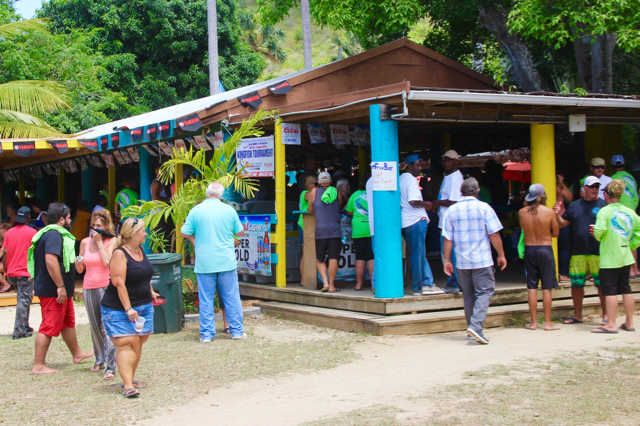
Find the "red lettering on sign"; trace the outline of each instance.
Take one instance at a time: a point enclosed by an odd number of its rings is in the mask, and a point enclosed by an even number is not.
[[[130,133],[136,135],[138,134],[141,134],[142,133],[142,129],[137,129],[135,130],[134,130]]]
[[[169,125],[167,124],[163,125],[161,125],[157,127],[161,130],[164,130],[169,129]]]
[[[284,82],[279,85],[272,88],[272,90],[274,90],[284,87],[291,85],[287,82]]]
[[[332,131],[333,134],[338,134],[347,135],[347,131],[335,128],[333,128]]]
[[[245,103],[249,103],[254,101],[260,99],[260,96],[258,95],[251,96],[253,97],[243,99],[244,104]]]
[[[299,133],[298,129],[294,128],[284,127],[284,133],[292,133],[296,134]]]
[[[179,123],[180,127],[185,126],[183,125],[188,125],[193,124],[199,122],[199,118],[197,117]]]

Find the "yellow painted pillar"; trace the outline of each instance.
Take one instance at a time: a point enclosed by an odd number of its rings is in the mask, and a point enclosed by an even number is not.
[[[65,203],[65,172],[63,167],[60,167],[60,172],[58,176],[58,202],[61,203]]]
[[[274,143],[275,169],[275,179],[276,191],[275,198],[277,222],[276,226],[275,237],[272,235],[272,242],[276,243],[276,253],[277,257],[276,272],[276,287],[286,287],[286,188],[286,178],[285,174],[286,170],[285,159],[285,146],[282,142],[282,122],[279,118],[275,124],[275,139]]]
[[[358,172],[359,178],[362,178],[366,171],[366,152],[362,146],[358,146],[358,151],[359,167]]]
[[[114,213],[114,209],[116,194],[116,168],[111,166],[108,170],[108,210]]]
[[[546,191],[547,197],[547,207],[552,208],[556,201],[556,172],[555,151],[554,124],[531,124],[531,175],[532,183],[538,183],[543,185]],[[553,239],[553,244],[554,256],[556,260],[556,268],[558,264],[557,239]]]
[[[25,175],[23,171],[19,171],[19,202],[21,206],[25,206]]]
[[[183,164],[175,164],[175,191],[176,191],[183,186]],[[183,250],[183,239],[181,236],[181,229],[182,223],[176,223],[176,253],[182,254],[184,255]],[[182,261],[184,265],[184,256],[183,257]]]
[[[444,133],[443,136],[443,153],[451,149],[451,134],[449,133]]]
[[[606,164],[605,174],[610,176],[613,172],[610,162],[612,156],[618,154],[622,155],[623,145],[622,125],[608,125],[599,124],[595,125],[588,125],[584,137],[585,161],[588,165],[593,157],[600,157],[604,159]]]

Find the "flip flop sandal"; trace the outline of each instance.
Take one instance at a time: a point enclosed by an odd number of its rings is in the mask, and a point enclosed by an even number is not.
[[[138,389],[142,389],[146,388],[146,386],[145,384],[141,384],[134,380],[132,383],[134,387],[134,388]],[[124,388],[124,384],[123,385],[122,383],[121,388]]]
[[[625,325],[627,324],[623,323],[619,328],[625,331],[631,332],[635,332],[636,331],[635,328],[631,328]]]
[[[132,398],[137,397],[141,394],[140,393],[136,388],[130,388],[123,391],[122,395],[127,398]]]
[[[563,324],[579,324],[584,322],[580,320],[578,320],[575,318],[571,317],[563,322]]]
[[[321,290],[321,292],[327,292],[329,291],[329,287],[323,287]]]
[[[110,369],[106,369],[104,375],[104,380],[111,380],[111,379],[115,378],[115,371]],[[109,375],[112,377],[107,377]]]
[[[224,331],[226,334],[231,334],[229,330],[229,328],[225,328]]]
[[[613,331],[605,328],[606,327],[598,327],[598,328],[591,331],[591,333],[600,334],[618,334],[618,332],[617,330]]]

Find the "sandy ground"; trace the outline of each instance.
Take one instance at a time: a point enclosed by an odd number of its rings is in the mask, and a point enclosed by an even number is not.
[[[215,422],[226,425],[241,425],[254,424],[258,418],[263,425],[295,425],[378,404],[383,404],[403,409],[402,418],[414,420],[426,418],[438,407],[433,403],[418,397],[434,394],[439,386],[462,383],[465,372],[496,364],[512,365],[523,359],[551,360],[560,355],[586,351],[595,352],[603,348],[622,346],[631,343],[640,343],[640,333],[621,332],[617,335],[596,335],[589,333],[598,323],[575,325],[564,325],[560,331],[546,332],[541,330],[533,331],[517,328],[487,330],[486,335],[492,342],[485,347],[469,341],[463,333],[402,337],[374,337],[356,345],[354,350],[364,358],[332,369],[309,374],[300,374],[274,379],[254,380],[235,383],[229,387],[212,390],[207,395],[181,406],[167,407],[159,417],[135,423],[154,426],[181,424],[211,424]],[[282,339],[310,339],[309,334],[286,334],[258,326],[253,333],[260,336]]]
[[[0,335],[12,334],[15,320],[15,306],[11,307],[0,307]],[[41,322],[41,312],[39,304],[32,304],[30,312],[30,326],[36,330],[37,330]],[[76,324],[88,324],[88,318],[84,304],[80,303],[74,303],[76,319]]]

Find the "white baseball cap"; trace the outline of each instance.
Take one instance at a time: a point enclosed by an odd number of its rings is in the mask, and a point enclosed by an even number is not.
[[[583,185],[589,187],[595,184],[600,184],[600,182],[598,178],[594,176],[588,176],[585,180]]]

